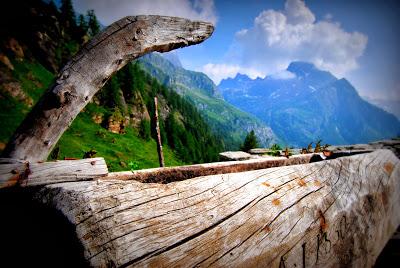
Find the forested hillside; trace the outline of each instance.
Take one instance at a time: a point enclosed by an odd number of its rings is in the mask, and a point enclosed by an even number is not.
[[[158,166],[154,129],[154,97],[158,96],[161,134],[163,142],[166,166],[215,161],[223,148],[193,105],[143,72],[137,63],[129,63],[109,80],[103,89],[96,95],[91,103],[82,111],[62,137],[51,155],[50,159],[79,158],[86,156],[100,156],[105,158],[111,171],[153,167]],[[32,107],[55,78],[57,72],[79,48],[101,29],[93,10],[84,15],[76,16],[70,0],[63,0],[59,9],[52,2],[46,3],[39,0],[17,0],[3,4],[3,15],[0,19],[0,118],[1,122],[0,141],[0,152],[14,131]]]
[[[138,60],[146,72],[158,79],[158,81],[172,89],[180,95],[194,104],[214,132],[218,134],[227,149],[232,150],[238,150],[241,144],[249,132],[254,130],[260,142],[260,146],[267,146],[279,142],[278,138],[267,124],[248,113],[238,109],[224,100],[213,81],[204,73],[187,70],[177,64],[170,61],[162,54],[155,53],[151,53],[143,57]],[[174,62],[178,61],[175,58]]]

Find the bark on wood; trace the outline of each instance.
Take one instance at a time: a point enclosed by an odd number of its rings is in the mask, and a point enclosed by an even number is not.
[[[29,186],[33,186],[75,181],[89,180],[101,177],[107,176],[108,172],[107,166],[103,158],[91,158],[79,160],[64,160],[52,162],[47,162],[41,163],[24,161],[15,159],[8,159],[0,158],[0,189],[17,185],[22,187]]]
[[[160,131],[158,113],[158,104],[157,97],[154,97],[155,113],[155,118],[154,118],[156,125],[157,140],[156,138],[157,145],[157,150],[159,162],[160,167],[164,167],[165,166],[164,162],[164,158],[163,154],[161,138]]]
[[[209,23],[188,20],[180,18],[159,16],[137,16],[124,18],[112,24],[101,33],[95,36],[61,71],[55,84],[51,86],[16,131],[3,153],[3,157],[36,161],[45,160],[63,133],[69,126],[78,114],[91,99],[96,92],[105,84],[110,76],[130,61],[152,51],[166,52],[177,48],[199,43],[209,37],[213,31],[213,26]]]
[[[266,159],[255,159],[243,161],[216,162],[212,163],[200,164],[184,166],[161,168],[146,169],[142,170],[110,173],[108,176],[101,179],[110,179],[133,180],[148,183],[169,183],[175,181],[180,181],[197,177],[211,175],[232,173],[276,167],[309,163],[313,155],[314,154],[308,154],[306,155],[299,155],[293,156],[288,159],[285,157],[276,157],[273,159],[268,158]]]
[[[105,180],[49,185],[42,190],[38,198],[61,210],[76,227],[76,232],[85,249],[85,256],[91,265],[98,267],[204,267],[208,266],[219,267],[371,267],[387,241],[400,223],[400,161],[390,150],[378,150],[371,153],[339,158],[333,160],[307,164],[204,177],[167,184],[146,184],[133,181]]]

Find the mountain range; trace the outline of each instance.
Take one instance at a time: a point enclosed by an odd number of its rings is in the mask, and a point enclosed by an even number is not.
[[[280,141],[269,126],[253,115],[242,111],[225,101],[214,82],[206,75],[200,72],[190,71],[183,68],[176,54],[172,53],[167,53],[163,54],[157,53],[152,53],[142,57],[138,60],[142,68],[164,85],[173,90],[195,105],[215,134],[223,140],[226,149],[238,149],[240,145],[243,141],[247,133],[254,129],[259,141],[260,146],[266,146]]]
[[[373,104],[377,106],[394,115],[400,120],[400,100],[396,99],[383,99],[371,98],[367,96],[363,96],[364,99],[372,104]]]
[[[329,72],[318,69],[312,64],[304,62],[292,62],[288,67],[284,78],[277,76],[268,76],[264,78],[252,79],[245,75],[239,74],[235,77],[222,80],[218,88],[225,100],[236,107],[255,116],[270,126],[273,131],[286,145],[295,146],[305,146],[311,142],[322,139],[324,143],[335,144],[346,144],[363,143],[385,138],[396,137],[400,132],[400,122],[395,116],[373,105],[361,98],[356,90],[346,78],[339,79]]]
[[[107,84],[77,118],[58,143],[58,151],[50,158],[80,157],[88,151],[97,150],[97,156],[105,157],[111,171],[126,169],[128,163],[138,163],[141,168],[159,165],[154,152],[156,147],[150,127],[153,123],[153,96],[159,97],[161,135],[165,146],[166,163],[170,165],[214,161],[221,150],[236,150],[242,144],[247,133],[254,130],[262,147],[277,143],[286,146],[305,146],[312,141],[322,139],[324,143],[337,144],[348,144],[359,143],[397,136],[400,132],[400,121],[393,115],[373,105],[361,98],[354,87],[345,78],[339,79],[328,72],[320,70],[310,63],[294,62],[290,64],[284,75],[253,79],[241,74],[222,81],[218,87],[203,73],[183,69],[176,52],[162,54],[154,53],[146,55],[114,75]],[[60,10],[51,2],[47,3],[40,0],[14,0],[5,4],[5,16],[0,18],[0,31],[0,145],[0,153],[13,132],[54,79],[59,68],[91,37],[84,23],[71,27],[73,19],[66,20]]]

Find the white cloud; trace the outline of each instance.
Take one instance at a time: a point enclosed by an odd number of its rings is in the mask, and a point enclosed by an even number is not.
[[[249,76],[250,78],[254,79],[258,77],[262,77],[266,76],[262,73],[254,69],[250,68],[244,68],[238,65],[222,64],[217,64],[209,63],[205,65],[199,71],[203,72],[209,76],[214,82],[214,83],[218,85],[222,79],[224,79],[230,77],[232,78],[236,76],[237,73],[245,74]]]
[[[149,1],[137,0],[74,0],[73,3],[76,11],[83,14],[90,9],[94,9],[97,16],[100,22],[105,25],[108,25],[123,17],[133,15],[160,15],[184,17],[193,20],[202,20],[214,23],[214,25],[217,21],[215,6],[213,0],[197,0],[193,1],[187,0],[153,0]]]
[[[291,72],[286,70],[281,70],[283,71],[280,71],[276,73],[271,75],[270,77],[274,79],[291,79],[296,77],[296,75],[295,74]]]
[[[331,21],[331,15],[324,20],[316,21],[315,16],[302,0],[287,0],[283,11],[269,10],[263,11],[255,18],[253,27],[248,29],[244,29],[236,33],[235,39],[236,43],[232,48],[242,53],[230,53],[236,57],[230,60],[245,68],[251,68],[263,73],[271,74],[283,69],[292,61],[298,60],[312,62],[318,67],[322,69],[328,70],[340,77],[353,70],[358,67],[357,59],[363,54],[367,44],[367,36],[361,33],[355,32],[348,32],[343,29],[339,23]]]
[[[330,13],[328,13],[324,15],[324,19],[327,20],[332,20],[333,19],[333,15]]]
[[[288,22],[289,23],[294,25],[299,24],[310,24],[314,23],[315,19],[315,17],[313,13],[305,6],[305,2],[300,0],[287,0],[285,4],[285,10],[284,12],[287,18]]]

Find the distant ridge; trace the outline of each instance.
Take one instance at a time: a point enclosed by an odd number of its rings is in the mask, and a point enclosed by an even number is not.
[[[267,146],[279,140],[271,129],[263,122],[252,115],[242,111],[236,108],[222,99],[222,95],[213,82],[208,76],[200,72],[190,71],[174,64],[165,57],[166,54],[154,53],[143,56],[139,61],[143,68],[151,75],[156,78],[165,85],[171,88],[195,104],[197,108],[215,133],[223,140],[227,150],[233,149],[237,150],[248,132],[254,130],[260,142],[260,146]]]
[[[376,140],[394,137],[400,135],[400,122],[395,116],[371,104],[360,97],[356,90],[346,78],[338,79],[329,72],[320,70],[311,63],[303,62],[291,62],[286,71],[291,72],[293,77],[286,79],[279,79],[269,76],[263,79],[257,79],[253,80],[244,75],[238,75],[234,78],[223,79],[218,87],[225,100],[242,110],[251,113],[269,125],[277,136],[283,140],[285,144],[292,146],[305,146],[312,141],[320,139],[329,144],[343,144],[366,143]]]

